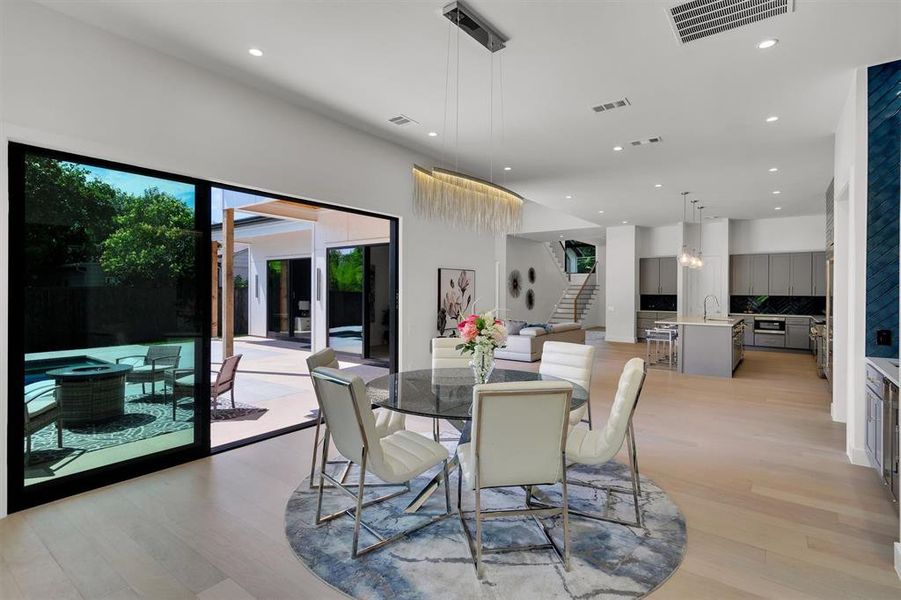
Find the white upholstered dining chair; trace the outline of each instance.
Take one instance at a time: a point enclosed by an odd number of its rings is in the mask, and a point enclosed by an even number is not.
[[[564,450],[568,429],[568,418],[573,386],[567,382],[537,381],[476,385],[473,390],[473,414],[471,442],[458,446],[459,470],[457,505],[461,522],[479,579],[483,576],[483,553],[551,549],[560,556],[566,570],[570,570],[570,543]],[[502,487],[526,487],[531,497],[532,486],[558,484],[562,485],[563,506],[557,507],[483,510],[481,493],[484,489]],[[488,548],[483,547],[482,520],[514,516],[532,516],[541,525],[547,544]],[[546,527],[537,517],[561,515],[563,526],[563,549],[557,546]],[[462,485],[475,493],[475,536],[471,533],[462,506]]]
[[[375,416],[375,432],[381,438],[401,430],[405,429],[405,415],[396,411],[382,410],[371,411]],[[325,367],[335,369],[340,368],[334,351],[330,348],[326,348],[307,357],[306,361],[316,395],[319,393],[316,384],[316,380],[312,378],[312,372],[319,367]],[[320,433],[323,416],[321,412],[317,419],[314,437],[314,443],[310,477],[310,488],[314,485],[318,449],[321,442]],[[329,464],[343,463],[346,467],[341,479],[346,478],[350,465],[350,461],[333,461]]]
[[[470,356],[461,354],[455,347],[463,342],[461,339],[456,337],[440,337],[431,339],[431,367],[433,372],[438,369],[469,369]],[[433,419],[433,439],[439,442],[441,433],[439,419]],[[441,379],[439,376],[433,374],[433,380]]]
[[[582,426],[574,428],[569,434],[566,446],[566,457],[569,464],[601,465],[613,459],[625,443],[627,448],[631,480],[631,490],[610,486],[601,486],[570,479],[569,484],[607,491],[606,498],[602,513],[588,513],[570,509],[570,513],[584,517],[638,527],[643,527],[639,504],[641,492],[633,418],[646,376],[646,362],[639,358],[634,358],[626,363],[621,375],[613,404],[607,421],[602,429],[590,430]],[[609,512],[613,493],[632,494],[635,516],[635,521],[627,521],[610,517]]]
[[[432,356],[431,363],[432,369],[459,368],[469,368],[470,357],[467,355],[462,355],[460,351],[456,349],[456,346],[462,343],[462,339],[454,337],[450,338],[445,337],[443,338],[433,338],[431,344]]]
[[[375,419],[366,396],[365,386],[361,378],[337,369],[318,367],[310,374],[316,383],[318,403],[326,424],[323,440],[316,519],[317,526],[345,515],[354,517],[354,529],[351,556],[355,558],[384,546],[428,525],[452,514],[448,486],[448,452],[442,445],[414,432],[400,430],[383,437],[377,433]],[[410,491],[411,480],[439,464],[443,465],[442,485],[444,486],[446,511],[409,529],[385,537],[362,519],[362,509]],[[340,454],[352,463],[359,466],[359,477],[357,483],[346,483],[326,473],[330,437]],[[356,500],[356,508],[339,511],[322,517],[322,501],[326,481]],[[368,472],[385,483],[368,485],[369,487],[402,486],[401,490],[363,502]],[[360,549],[358,545],[361,525],[379,540],[375,543]]]
[[[570,427],[574,427],[585,420],[586,414],[589,430],[593,427],[590,401],[591,385],[595,348],[589,345],[555,341],[549,341],[544,344],[539,369],[539,374],[552,376],[572,382],[584,388],[589,395],[589,399],[579,408],[571,412],[569,417]]]

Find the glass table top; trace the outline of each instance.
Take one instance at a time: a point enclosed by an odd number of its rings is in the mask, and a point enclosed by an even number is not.
[[[386,375],[372,380],[366,385],[368,399],[374,405],[409,414],[447,419],[471,420],[472,391],[475,384],[472,369],[460,369],[428,369],[407,371]],[[495,369],[488,383],[539,381],[561,381],[560,378],[544,375],[535,372],[505,369]],[[588,391],[574,383],[571,410],[583,405],[588,400]]]

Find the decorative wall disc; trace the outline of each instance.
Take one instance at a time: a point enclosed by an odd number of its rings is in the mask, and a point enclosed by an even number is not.
[[[526,306],[528,310],[532,310],[534,307],[535,298],[534,297],[534,293],[532,289],[529,289],[526,293],[525,302],[526,300]]]
[[[518,298],[521,292],[521,275],[519,270],[514,269],[510,273],[508,279],[508,292],[512,298]]]
[[[530,283],[534,284],[536,280],[536,273],[534,267],[530,267],[528,270],[528,279]]]

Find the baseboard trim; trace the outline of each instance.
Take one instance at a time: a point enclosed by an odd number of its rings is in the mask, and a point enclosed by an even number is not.
[[[894,546],[894,564],[895,572],[901,580],[901,543],[895,541]]]
[[[861,466],[872,467],[872,466],[866,453],[865,449],[856,447],[848,450],[847,455],[851,464]]]

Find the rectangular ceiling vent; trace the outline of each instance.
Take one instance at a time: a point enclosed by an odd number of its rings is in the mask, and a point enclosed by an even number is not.
[[[635,140],[629,143],[633,146],[638,146],[650,144],[654,144],[662,142],[662,137],[658,136],[650,137],[650,138]]]
[[[410,117],[402,114],[389,119],[388,121],[396,125],[400,126],[404,126],[412,123],[414,124],[418,124],[418,122]]]
[[[615,109],[629,106],[631,104],[628,98],[623,98],[618,100],[597,105],[592,107],[592,110],[598,113],[604,112]]]
[[[677,37],[683,44],[773,17],[794,12],[794,0],[693,0],[671,7],[668,12],[670,20]]]

